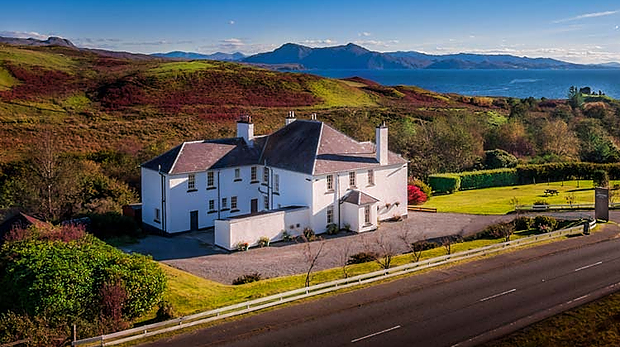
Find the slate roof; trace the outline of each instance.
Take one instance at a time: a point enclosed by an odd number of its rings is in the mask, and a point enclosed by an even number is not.
[[[190,142],[186,142],[144,164],[143,167],[158,171],[161,164],[161,171],[170,174],[178,174],[204,171],[212,169],[259,164],[312,175],[317,175],[350,170],[380,168],[375,156],[375,145],[369,142],[360,143],[319,121],[307,120],[297,120],[269,135],[255,138],[253,147],[249,147],[242,138],[235,138]],[[405,159],[394,153],[388,151],[388,165],[402,164],[406,163]]]
[[[342,201],[345,202],[360,206],[364,205],[373,204],[379,201],[379,200],[363,192],[356,190],[350,190],[342,199]]]

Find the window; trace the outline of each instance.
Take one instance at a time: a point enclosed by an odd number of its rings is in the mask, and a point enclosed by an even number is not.
[[[374,185],[374,172],[371,168],[371,170],[368,170],[368,185]]]
[[[210,171],[211,172],[207,172],[207,189],[212,188],[214,188],[214,172]]]
[[[237,196],[232,196],[231,199],[231,210],[238,210],[237,205]]]
[[[269,209],[269,197],[270,196],[266,195],[264,197],[264,209],[267,210]]]
[[[354,172],[349,172],[349,186],[352,187],[356,187],[356,173]]]
[[[265,167],[263,170],[263,181],[264,183],[268,183],[269,179],[269,168]]]
[[[158,223],[160,223],[160,210],[159,208],[155,208],[154,213],[154,221]]]
[[[188,188],[187,186],[188,191],[192,191],[196,190],[195,187],[195,174],[189,174],[188,177]]]
[[[279,193],[279,176],[280,175],[276,174],[274,176],[274,184],[273,189],[274,193]]]
[[[332,191],[334,190],[333,179],[333,175],[327,175],[326,179],[327,185],[327,189],[328,191]]]
[[[215,200],[209,200],[208,205],[208,211],[210,211],[208,212],[215,211]]]
[[[251,182],[257,182],[257,167],[253,166],[251,168]]]
[[[329,205],[327,208],[327,223],[328,225],[333,223],[334,219],[333,217],[334,213],[334,209],[333,205]]]
[[[228,208],[228,202],[227,198],[222,198],[221,209],[222,210],[227,210]]]
[[[241,179],[240,169],[238,168],[236,168],[234,172],[234,180],[236,181],[240,181]]]
[[[367,204],[364,208],[364,221],[366,225],[369,225],[370,223],[370,206],[368,205]]]

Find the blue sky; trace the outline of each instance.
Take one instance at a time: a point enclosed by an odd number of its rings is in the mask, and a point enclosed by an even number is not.
[[[34,37],[43,38],[52,35],[68,38],[78,46],[147,53],[177,50],[211,53],[215,51],[253,53],[272,50],[289,41],[312,46],[330,46],[353,42],[376,51],[413,50],[436,54],[464,52],[497,54],[502,53],[534,57],[550,57],[580,63],[620,61],[620,2],[611,0],[599,1],[544,0],[496,1],[479,0],[385,1],[322,1],[209,1],[111,0],[23,1],[4,0],[0,12],[0,36]]]

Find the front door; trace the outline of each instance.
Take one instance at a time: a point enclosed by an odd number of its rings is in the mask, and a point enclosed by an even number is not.
[[[198,230],[198,211],[191,211],[190,214],[190,230],[194,231],[197,230]]]
[[[258,212],[258,199],[252,199],[251,202],[251,213],[255,213]]]

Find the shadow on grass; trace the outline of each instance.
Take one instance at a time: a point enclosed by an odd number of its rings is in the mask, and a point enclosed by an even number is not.
[[[567,190],[567,192],[575,192],[588,191],[592,191],[595,189],[593,188],[577,188],[575,189]]]

